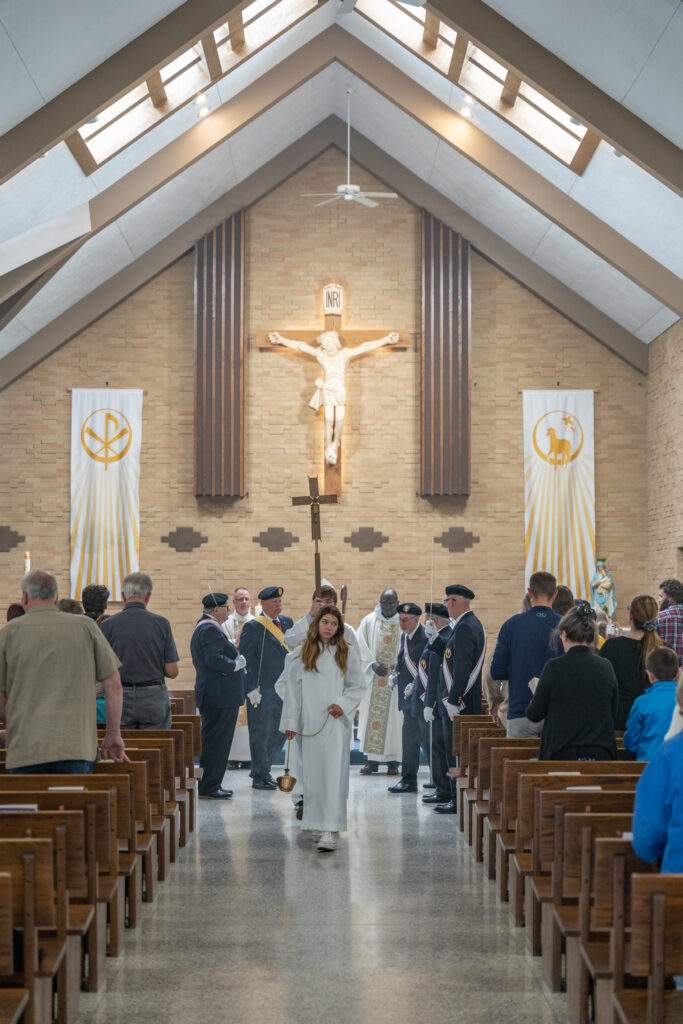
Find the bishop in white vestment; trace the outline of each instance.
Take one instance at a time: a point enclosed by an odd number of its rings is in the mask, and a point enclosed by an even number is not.
[[[363,618],[356,632],[358,647],[366,678],[366,690],[359,709],[359,727],[358,732],[361,748],[371,766],[378,763],[399,763],[402,759],[402,714],[398,706],[398,693],[395,687],[391,689],[391,673],[397,663],[401,634],[398,612],[398,596],[394,590],[385,590],[373,612]]]
[[[357,649],[349,646],[346,672],[341,671],[336,659],[336,644],[321,644],[315,670],[309,672],[303,664],[301,650],[288,656],[284,672],[277,684],[283,700],[283,707],[280,728],[281,732],[294,732],[299,749],[298,761],[305,794],[302,827],[307,830],[334,834],[347,829],[347,804],[349,785],[349,750],[353,719],[365,688],[365,679]],[[335,718],[328,710],[334,705],[343,713]]]

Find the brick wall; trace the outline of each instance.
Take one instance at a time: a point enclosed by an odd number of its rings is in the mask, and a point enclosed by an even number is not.
[[[372,607],[380,588],[395,583],[402,597],[422,601],[440,594],[444,582],[466,581],[478,592],[477,609],[491,632],[519,605],[524,582],[521,388],[530,387],[595,387],[598,544],[616,573],[621,605],[644,585],[646,520],[645,379],[476,254],[472,265],[473,474],[470,500],[417,498],[418,351],[381,352],[350,365],[342,503],[324,511],[323,573],[350,590],[348,616],[353,625]],[[171,618],[183,661],[181,684],[192,683],[187,642],[201,596],[209,588],[280,583],[286,587],[286,611],[301,614],[312,591],[312,551],[307,510],[291,507],[289,496],[306,492],[308,472],[322,470],[321,424],[308,407],[317,369],[309,360],[281,351],[250,351],[247,385],[247,496],[243,501],[195,500],[193,489],[193,257],[187,255],[0,395],[3,471],[0,483],[0,521],[25,535],[27,542],[0,556],[0,604],[16,599],[25,546],[32,550],[33,563],[56,571],[64,594],[68,586],[69,452],[70,386],[139,386],[145,388],[141,483],[141,564],[156,580],[152,607]],[[344,176],[343,156],[332,150],[263,199],[247,216],[248,334],[257,336],[268,330],[314,329],[322,327],[321,285],[335,279],[346,287],[346,327],[420,329],[420,213],[400,199],[368,212],[342,204],[316,211],[298,193],[333,189]],[[160,540],[177,526],[193,526],[209,539],[191,554],[179,554]],[[251,539],[270,526],[284,528],[300,538],[288,551],[270,553]],[[453,525],[480,538],[467,551],[452,554],[431,540]],[[373,527],[389,540],[372,552],[360,552],[344,540],[358,527]],[[382,187],[363,171],[353,176],[366,187]]]
[[[683,427],[683,321],[679,321],[650,345],[649,358],[647,434],[641,441],[647,452],[649,485],[647,531],[649,549],[648,584],[650,593],[656,593],[656,587],[663,578],[672,577],[683,578],[683,509],[681,502],[683,479],[683,451],[681,445],[681,431]]]

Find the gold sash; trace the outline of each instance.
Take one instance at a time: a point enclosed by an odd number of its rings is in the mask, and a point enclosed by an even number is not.
[[[260,615],[255,617],[258,622],[278,641],[285,650],[289,652],[289,649],[285,641],[284,633],[275,625],[271,619],[264,615]]]

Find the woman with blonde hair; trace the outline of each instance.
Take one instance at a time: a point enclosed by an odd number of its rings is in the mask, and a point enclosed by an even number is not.
[[[662,644],[656,629],[656,620],[658,609],[657,601],[649,595],[638,595],[631,602],[629,608],[630,631],[626,635],[608,638],[600,650],[600,656],[607,659],[613,666],[617,679],[619,691],[619,707],[615,724],[618,730],[625,730],[628,717],[632,704],[648,687],[648,679],[645,663],[650,652]]]
[[[331,851],[336,848],[339,832],[346,830],[350,761],[349,757],[353,717],[363,695],[365,680],[357,648],[347,643],[344,634],[344,619],[336,607],[328,605],[321,608],[311,623],[302,648],[288,657],[283,676],[277,683],[283,704],[280,728],[290,742],[297,742],[304,795],[302,829],[319,835],[318,850]]]

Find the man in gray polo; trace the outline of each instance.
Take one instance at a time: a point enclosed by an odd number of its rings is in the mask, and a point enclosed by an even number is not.
[[[164,678],[176,678],[178,674],[178,654],[168,619],[147,610],[152,590],[152,579],[144,572],[135,572],[128,575],[123,582],[124,609],[101,624],[101,630],[122,663],[120,671],[123,688],[123,712],[121,722],[123,728],[150,729],[166,729],[171,727],[170,701]]]
[[[7,716],[7,771],[22,773],[90,773],[97,754],[96,705],[96,682],[102,683],[106,705],[106,734],[101,744],[102,757],[120,761],[127,760],[120,732],[121,692],[117,658],[95,623],[84,615],[67,614],[56,609],[57,582],[54,576],[38,568],[25,575],[21,582],[22,604],[26,614],[10,622],[0,632],[0,716]]]

